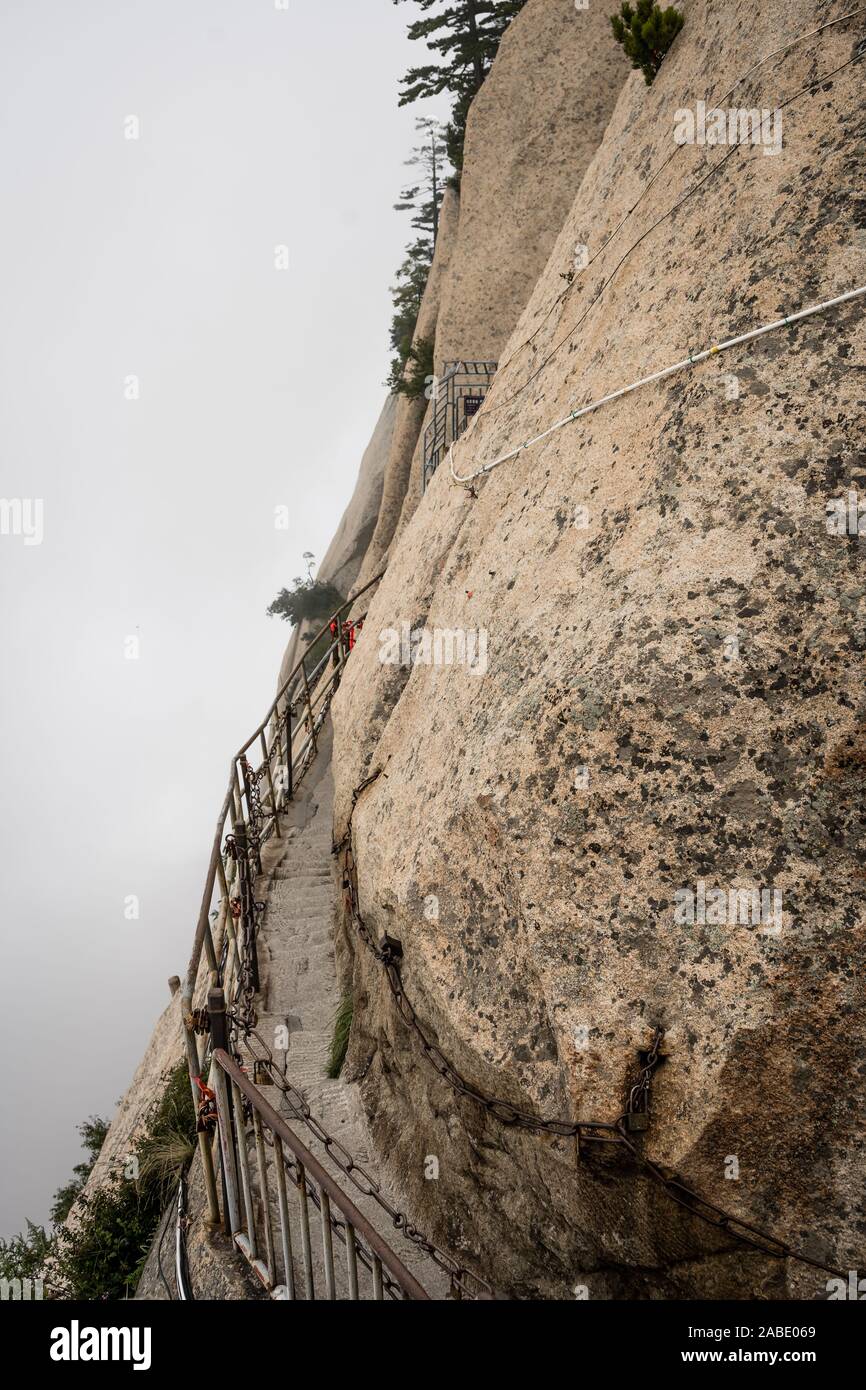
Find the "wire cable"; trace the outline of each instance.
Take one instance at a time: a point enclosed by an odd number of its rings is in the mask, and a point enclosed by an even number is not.
[[[454,443],[449,448],[449,466],[453,481],[465,486],[574,421],[651,383],[656,382],[734,347],[828,310],[833,307],[853,300],[866,294],[865,285],[796,312],[695,353],[689,352],[687,357],[600,398],[570,413],[540,433],[469,474],[461,475],[456,472],[453,459]]]
[[[719,98],[707,97],[707,103],[720,104],[726,101],[741,83],[745,81],[771,59],[787,51],[802,42],[866,12],[866,6],[861,6],[836,19],[827,22],[788,41],[762,58],[733,83],[730,89]],[[675,146],[673,150],[650,178],[635,202],[627,211],[619,223],[605,239],[599,248],[583,268],[583,272],[589,269],[623,228],[649,192],[656,181],[684,146]],[[498,369],[500,373],[507,369],[522,351],[533,342],[554,310],[566,297],[573,285],[569,284],[556,296],[537,327]],[[626,258],[644,238],[651,231],[670,215],[700,188],[702,181],[691,190],[646,232],[632,246],[616,267],[588,307],[588,311],[602,294]],[[509,404],[535,377],[551,358],[548,357],[531,377],[508,398],[489,407],[485,414],[489,415]],[[711,172],[715,172],[728,156],[718,162]],[[858,61],[862,55],[857,55],[851,62]],[[810,89],[814,84],[810,84],[803,91]],[[790,101],[803,94],[800,92]],[[559,351],[559,346],[553,352]]]

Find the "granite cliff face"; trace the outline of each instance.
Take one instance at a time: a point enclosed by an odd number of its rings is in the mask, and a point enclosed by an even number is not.
[[[434,370],[441,375],[448,360],[496,360],[528,301],[586,169],[602,137],[629,65],[610,37],[609,19],[601,7],[579,12],[569,0],[529,0],[502,39],[493,67],[469,110],[460,196],[449,188],[443,208],[439,244],[415,336],[434,340]],[[359,586],[379,572],[395,538],[399,538],[420,500],[423,457],[423,428],[430,416],[425,401],[401,402],[379,524],[359,580]]]
[[[441,468],[396,543],[335,705],[336,833],[346,825],[353,789],[378,769],[353,818],[362,911],[372,932],[401,940],[406,988],[427,1030],[473,1084],[547,1116],[615,1121],[656,1027],[665,1030],[645,1153],[683,1174],[705,1196],[823,1261],[854,1269],[863,1263],[864,939],[862,841],[866,811],[864,542],[828,531],[826,504],[866,484],[863,308],[857,301],[648,387],[562,430],[465,490]],[[842,12],[814,0],[784,0],[768,12],[737,0],[690,0],[683,29],[652,87],[630,74],[481,411],[456,452],[458,471],[469,472],[584,404],[705,346],[866,282],[861,188],[863,18],[795,43],[755,70],[757,59]],[[378,1142],[413,1195],[415,1217],[457,1250],[472,1251],[510,1294],[631,1297],[826,1297],[826,1274],[751,1250],[678,1208],[631,1163],[509,1128],[440,1081],[397,1016],[379,967],[358,943],[354,949],[355,1022],[350,1055]],[[782,146],[675,144],[678,113],[724,97],[723,107],[782,113]],[[408,662],[384,633],[460,631],[476,641],[475,667]],[[766,893],[773,917],[750,921],[734,891]],[[518,26],[544,7],[528,5],[502,46],[501,60],[513,61]],[[577,246],[587,246],[590,263],[570,279]],[[439,1158],[439,1181],[425,1180],[427,1156]]]
[[[618,401],[554,434],[464,490],[441,469],[420,499],[417,446],[425,402],[388,401],[321,575],[356,587],[388,564],[334,705],[335,834],[341,837],[361,783],[353,822],[361,907],[372,935],[400,940],[405,987],[425,1030],[472,1085],[547,1118],[616,1121],[657,1028],[664,1032],[643,1153],[737,1216],[842,1269],[863,1269],[864,937],[862,846],[866,817],[864,541],[827,527],[827,504],[866,491],[863,309],[858,302],[783,330]],[[462,207],[451,195],[419,333],[436,335],[437,359],[490,354],[502,363],[489,398],[456,451],[457,470],[468,473],[582,405],[706,345],[866,282],[866,223],[863,216],[862,18],[781,48],[844,10],[815,0],[779,0],[771,15],[740,0],[687,0],[685,25],[651,89],[622,62],[599,7],[530,0],[507,35],[470,118]],[[349,1059],[379,1152],[418,1225],[512,1296],[823,1298],[827,1274],[754,1251],[675,1206],[628,1156],[510,1127],[437,1077],[397,1013],[380,968],[344,922],[336,948],[355,1003]],[[112,1127],[89,1188],[127,1157],[152,1099],[182,1054],[178,999],[167,1008]],[[190,1203],[198,1296],[254,1297],[248,1276],[204,1221],[200,1174],[194,1168]],[[686,113],[718,101],[727,111],[768,111],[767,141],[733,146],[674,142]],[[155,1249],[139,1296],[161,1296]]]
[[[401,394],[397,396],[394,425],[384,471],[383,487],[377,522],[354,587],[359,590],[381,571],[398,523],[406,494],[412,460],[427,408],[424,397],[413,399]],[[435,335],[443,284],[447,276],[459,218],[459,198],[454,188],[447,188],[440,208],[439,231],[433,261],[420,308],[415,330],[415,341],[432,340]]]
[[[356,580],[373,535],[380,512],[385,472],[394,436],[399,399],[393,395],[388,395],[361,463],[355,489],[333,539],[319,567],[319,575],[333,584],[341,594],[348,595]]]
[[[471,106],[467,127],[459,227],[437,322],[435,358],[438,371],[450,359],[496,360],[514,329],[541,274],[588,165],[598,147],[630,66],[611,36],[607,5],[593,4],[581,11],[569,0],[529,0],[504,34],[491,72]]]

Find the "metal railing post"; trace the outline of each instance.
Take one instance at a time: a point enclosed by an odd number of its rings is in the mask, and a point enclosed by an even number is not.
[[[221,942],[221,946],[226,945],[226,965],[229,965],[228,951],[235,942],[234,924],[231,911],[231,896],[229,882],[221,855],[218,864],[218,874],[221,890],[222,906],[224,918],[223,923],[223,931],[225,940]]]
[[[277,1187],[281,1233],[281,1239],[286,1295],[286,1300],[294,1300],[296,1295],[295,1290],[294,1259],[291,1228],[286,1185],[286,1177],[282,1142],[279,1136],[275,1134],[273,1139],[274,1149],[274,1163]]]
[[[293,747],[291,723],[292,719],[292,706],[287,697],[285,716],[285,737],[287,777],[287,799],[292,801],[294,792],[293,769]]]
[[[333,1238],[331,1226],[331,1208],[328,1194],[321,1189],[319,1194],[326,1291],[326,1298],[330,1301],[335,1301],[336,1295],[333,1244]]]
[[[285,806],[285,790],[284,785],[283,770],[285,763],[281,730],[281,726],[278,719],[274,722],[273,733],[273,737],[277,752],[278,777],[279,791],[281,807]]]
[[[204,936],[204,942],[209,971],[215,974],[219,975],[219,965],[214,941],[210,916],[208,916]]]
[[[243,792],[238,771],[237,760],[233,762],[232,785],[232,822],[243,817]]]
[[[248,957],[251,983],[256,994],[260,992],[259,964],[257,950],[255,913],[248,855],[247,827],[241,819],[234,824],[234,838],[237,845],[241,910],[241,938],[244,950]]]
[[[234,1113],[238,1163],[246,1225],[246,1256],[254,1266],[258,1258],[258,1248],[249,1161],[246,1143],[246,1135],[244,1127],[243,1096],[237,1084],[231,1079],[230,1085]]]
[[[277,800],[270,764],[270,755],[267,746],[266,736],[263,730],[260,739],[263,757],[271,798],[275,829],[277,838],[282,838],[281,833]]]
[[[215,1176],[210,1138],[206,1131],[200,1130],[197,1136],[198,1147],[201,1160],[206,1192],[208,1211],[208,1223],[219,1224],[221,1218],[217,1196]],[[202,1097],[196,1081],[201,1076],[197,1042],[196,1037],[190,1022],[185,1019],[184,1028],[190,1082],[196,1114]]]
[[[301,667],[303,678],[308,714],[310,737],[313,750],[313,756],[316,757],[318,750],[314,716],[312,706],[311,695],[308,677],[306,669],[305,660],[302,659]]]
[[[261,1272],[268,1288],[273,1288],[276,1280],[276,1262],[267,1168],[267,1154],[261,1117],[257,1110],[253,1109],[253,1122],[259,1178],[265,1247],[264,1268]]]
[[[227,1078],[220,1066],[212,1066],[211,1071],[218,1114],[218,1126],[221,1157],[221,1173],[225,1219],[224,1224],[227,1234],[234,1236],[240,1225],[237,1175],[234,1151],[231,1108],[230,1104]],[[228,1034],[224,991],[219,986],[208,991],[208,1007],[212,1045],[214,1049],[228,1050]]]

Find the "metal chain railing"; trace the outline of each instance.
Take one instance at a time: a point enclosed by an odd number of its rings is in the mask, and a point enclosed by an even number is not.
[[[303,1095],[280,1070],[271,1050],[259,1032],[254,1028],[246,1032],[244,1040],[256,1072],[262,1067],[267,1071],[271,1081],[281,1092],[292,1118],[302,1121],[322,1146],[329,1157],[360,1194],[373,1200],[387,1216],[393,1227],[429,1257],[449,1278],[452,1297],[477,1299],[492,1296],[491,1286],[482,1278],[455,1260],[426,1237],[410,1220],[406,1214],[389,1201],[376,1180],[324,1126],[313,1114]],[[261,1051],[255,1051],[252,1042],[253,1038]]]
[[[651,1082],[662,1058],[663,1029],[656,1027],[636,1081],[629,1089],[625,1113],[613,1121],[545,1119],[508,1101],[491,1095],[466,1080],[424,1030],[404,988],[401,972],[402,945],[387,935],[378,943],[361,914],[353,842],[353,821],[360,795],[383,774],[380,768],[355,788],[344,834],[332,850],[343,857],[344,905],[359,937],[383,969],[400,1016],[416,1038],[425,1059],[455,1093],[473,1100],[507,1127],[575,1139],[579,1159],[583,1142],[621,1146],[634,1161],[670,1198],[700,1220],[732,1236],[737,1241],[773,1258],[793,1260],[837,1277],[847,1278],[846,1272],[810,1256],[759,1227],[724,1210],[697,1192],[676,1172],[652,1161],[643,1154],[633,1135],[646,1130],[649,1123]]]
[[[214,1039],[213,1072],[218,1099],[219,1129],[226,1206],[232,1238],[273,1298],[295,1300],[302,1284],[306,1300],[312,1301],[323,1292],[328,1301],[344,1296],[353,1302],[361,1298],[360,1272],[370,1275],[372,1298],[428,1300],[429,1295],[365,1216],[285,1122],[224,1047],[225,1017],[221,989],[210,991]],[[309,1218],[311,1206],[319,1215],[321,1246],[318,1280]],[[343,1247],[346,1263],[343,1288],[334,1254],[334,1236]],[[294,1219],[288,1209],[287,1178],[295,1190],[297,1203]],[[277,1244],[270,1189],[271,1178],[276,1189]],[[256,1195],[249,1147],[255,1152],[258,1186]]]

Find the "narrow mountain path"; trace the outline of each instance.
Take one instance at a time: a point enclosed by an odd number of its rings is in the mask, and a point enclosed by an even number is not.
[[[332,851],[333,783],[331,773],[331,724],[322,732],[317,759],[282,823],[282,839],[269,842],[255,895],[267,904],[259,935],[260,996],[257,1002],[257,1032],[271,1050],[280,1071],[304,1097],[315,1118],[382,1187],[383,1193],[397,1208],[402,1206],[401,1197],[381,1182],[357,1088],[340,1077],[331,1080],[326,1074],[340,994],[334,947],[340,897],[337,865]],[[386,1241],[433,1298],[446,1297],[449,1281],[413,1243],[402,1237],[375,1201],[359,1192],[304,1123],[293,1116],[286,1098],[276,1086],[264,1088],[268,1099]],[[322,1242],[313,1239],[317,1284],[322,1273],[316,1251]]]

